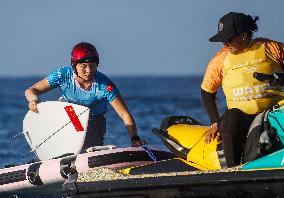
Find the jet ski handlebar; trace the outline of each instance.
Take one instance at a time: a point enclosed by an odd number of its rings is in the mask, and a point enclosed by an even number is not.
[[[255,72],[253,73],[253,77],[262,82],[268,80],[272,87],[273,86],[277,85],[284,86],[284,72],[279,72],[271,74],[267,74]]]

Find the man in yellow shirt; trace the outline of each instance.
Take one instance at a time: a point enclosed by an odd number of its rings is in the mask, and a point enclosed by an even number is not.
[[[222,42],[223,46],[209,62],[201,87],[201,93],[204,105],[208,113],[211,124],[211,128],[208,133],[205,140],[208,144],[216,137],[219,131],[221,134],[223,147],[228,168],[240,164],[249,127],[256,115],[271,107],[283,98],[266,93],[266,90],[271,88],[268,82],[260,82],[253,78],[253,73],[257,72],[269,74],[276,72],[283,71],[284,67],[284,44],[279,42],[264,38],[253,38],[253,33],[259,29],[256,23],[258,17],[253,18],[249,15],[241,13],[230,12],[222,17],[219,21],[217,34],[210,38],[209,41],[214,42]],[[220,119],[215,100],[217,91],[220,85],[222,86],[226,99],[228,109]],[[273,89],[280,89],[276,87]]]

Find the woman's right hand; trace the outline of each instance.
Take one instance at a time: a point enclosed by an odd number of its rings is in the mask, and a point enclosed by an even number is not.
[[[47,92],[48,91],[52,89],[48,82],[46,78],[42,80],[41,80],[33,85],[29,88],[26,91],[25,89],[25,94],[26,98],[29,103],[28,105],[30,110],[34,112],[38,113],[37,103],[38,104],[40,102],[37,97],[42,94]]]
[[[214,140],[218,134],[218,130],[217,123],[213,123],[215,124],[211,125],[211,127],[207,132],[207,134],[205,138],[205,143],[208,144]]]
[[[30,110],[36,113],[38,113],[38,108],[37,107],[38,101],[36,100],[34,100],[28,103],[30,104],[28,105]]]

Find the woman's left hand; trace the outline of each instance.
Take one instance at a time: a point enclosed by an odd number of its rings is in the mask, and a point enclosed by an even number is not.
[[[210,126],[212,127],[207,131],[207,133],[205,137],[205,143],[208,144],[214,140],[218,134],[218,129],[217,124],[214,124]]]

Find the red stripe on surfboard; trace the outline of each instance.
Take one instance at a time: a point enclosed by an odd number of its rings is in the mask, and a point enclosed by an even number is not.
[[[71,121],[77,132],[84,131],[84,129],[73,107],[71,105],[69,106],[65,106],[64,108]]]

